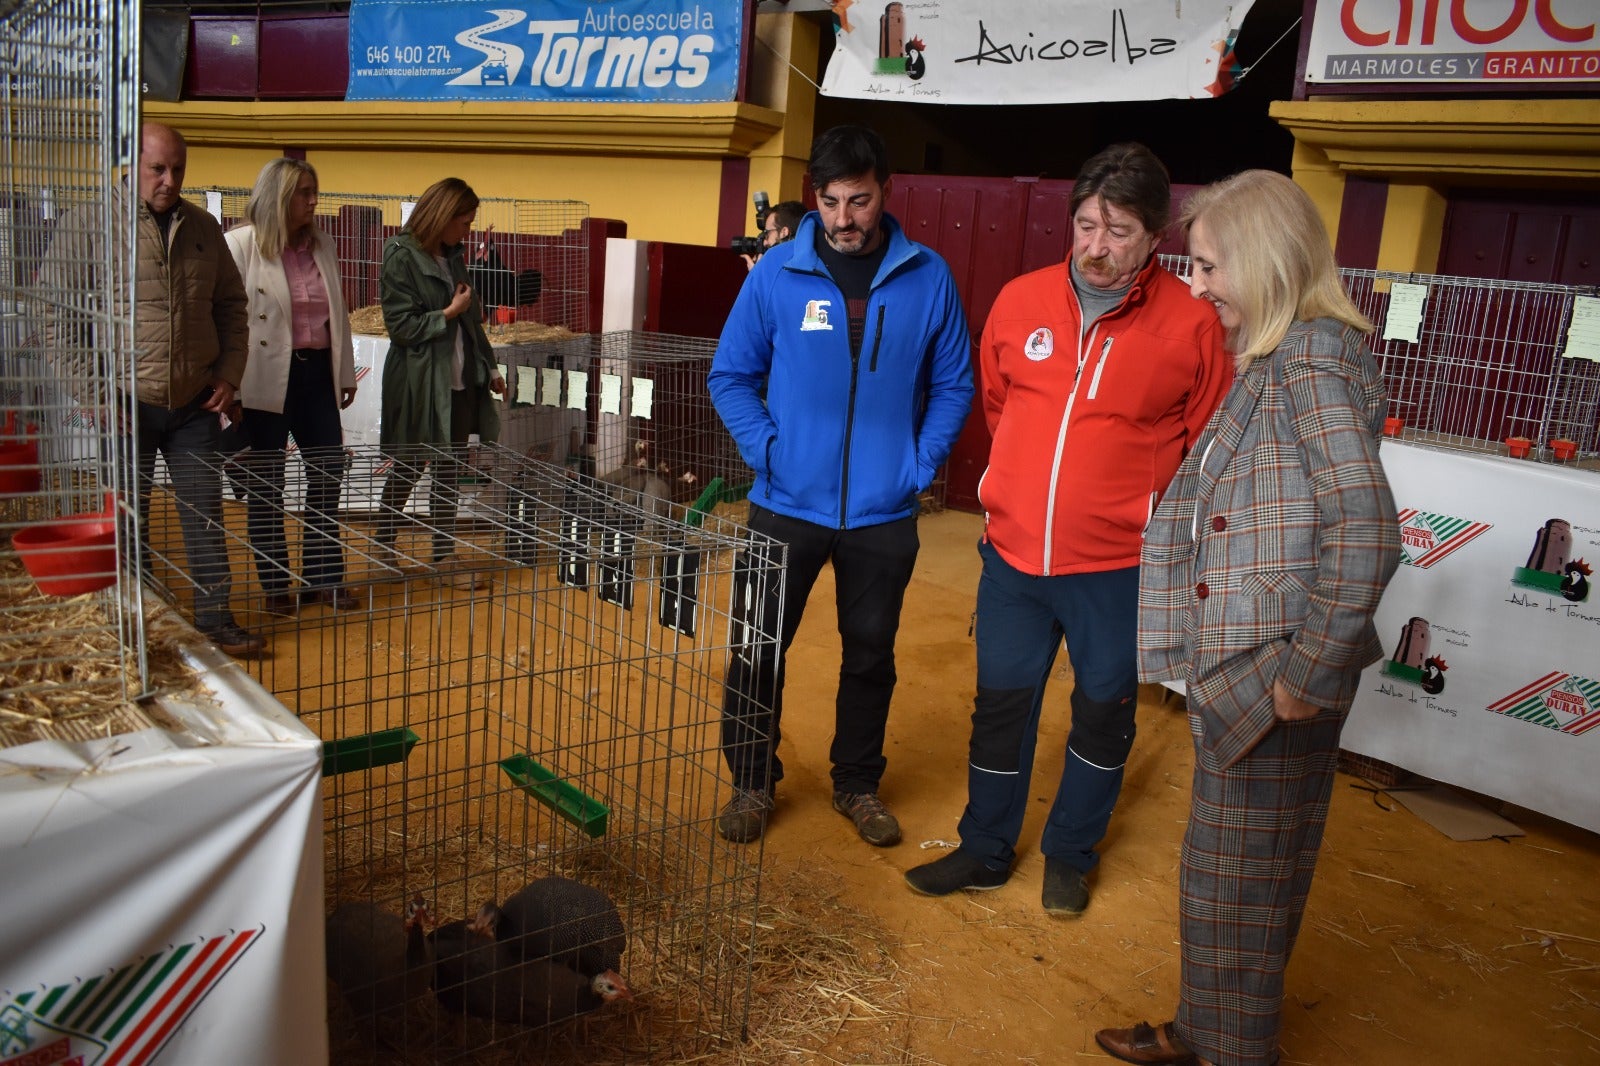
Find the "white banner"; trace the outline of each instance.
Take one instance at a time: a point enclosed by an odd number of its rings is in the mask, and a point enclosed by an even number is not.
[[[1600,43],[1596,43],[1600,9],[1593,0],[1538,0],[1534,3],[1485,0],[1416,4],[1409,0],[1320,0],[1314,14],[1305,71],[1307,81],[1330,83],[1458,82],[1600,82]]]
[[[237,665],[214,649],[199,649],[190,663],[209,682],[216,704],[162,697],[183,728],[147,730],[80,743],[41,741],[0,750],[0,852],[5,855],[0,907],[0,1062],[93,1066],[158,1062],[317,1066],[328,1060],[323,940],[321,743]]]
[[[836,47],[825,72],[822,91],[829,96],[917,100],[949,104],[1059,103],[1215,97],[1231,89],[1237,73],[1232,44],[1253,0],[1189,0],[1180,4],[1105,4],[1095,0],[910,0],[884,3],[879,0],[835,0]]]
[[[1600,832],[1600,695],[1600,601],[1589,572],[1600,558],[1600,474],[1504,458],[1446,453],[1387,439],[1381,453],[1400,511],[1404,561],[1382,600],[1376,621],[1388,658],[1369,669],[1343,735],[1342,746],[1445,782],[1506,800]]]

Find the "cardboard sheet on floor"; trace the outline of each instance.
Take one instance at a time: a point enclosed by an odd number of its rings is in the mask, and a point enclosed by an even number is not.
[[[1415,815],[1453,840],[1466,841],[1525,835],[1518,826],[1486,808],[1475,800],[1449,787],[1436,784],[1425,788],[1397,790],[1388,793]]]

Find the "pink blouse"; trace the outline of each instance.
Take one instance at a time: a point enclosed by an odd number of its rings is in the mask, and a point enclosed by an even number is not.
[[[314,242],[309,242],[302,248],[286,246],[283,251],[282,262],[291,297],[293,348],[323,349],[331,348],[331,336],[329,323],[330,309],[327,293],[313,255]]]

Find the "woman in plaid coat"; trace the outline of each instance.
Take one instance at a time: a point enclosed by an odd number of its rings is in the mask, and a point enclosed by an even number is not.
[[[1099,1031],[1096,1041],[1113,1056],[1134,1063],[1270,1064],[1277,1061],[1284,972],[1298,931],[1324,828],[1342,727],[1365,667],[1383,654],[1371,617],[1400,557],[1397,514],[1377,452],[1387,401],[1380,370],[1365,341],[1372,327],[1344,293],[1324,226],[1305,192],[1280,174],[1250,170],[1195,193],[1182,214],[1193,263],[1192,294],[1214,304],[1237,355],[1239,373],[1229,394],[1178,471],[1147,532],[1141,558],[1139,645],[1141,681],[1185,680],[1196,751],[1192,806],[1182,848],[1180,875],[1181,996],[1173,1022]]]

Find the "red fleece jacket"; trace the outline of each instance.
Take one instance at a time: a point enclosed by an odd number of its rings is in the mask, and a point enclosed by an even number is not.
[[[1138,565],[1143,530],[1179,464],[1232,383],[1233,363],[1214,307],[1190,296],[1186,285],[1151,258],[1120,305],[1082,331],[1082,312],[1065,262],[1015,278],[999,294],[983,331],[979,355],[982,403],[993,441],[978,496],[986,512],[986,538],[1015,569],[1042,576],[1103,571]]]

